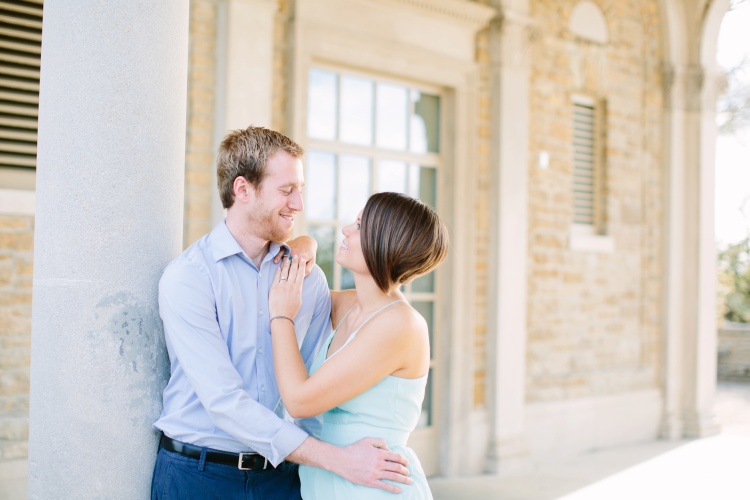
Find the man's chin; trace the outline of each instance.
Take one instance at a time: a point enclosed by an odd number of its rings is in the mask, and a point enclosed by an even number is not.
[[[274,231],[272,241],[281,242],[286,242],[290,240],[292,236],[292,232],[291,229],[287,231],[282,230]]]

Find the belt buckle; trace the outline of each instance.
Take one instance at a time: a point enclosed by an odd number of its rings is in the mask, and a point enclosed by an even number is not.
[[[258,453],[252,452],[243,452],[239,453],[238,465],[238,469],[241,470],[252,470],[251,468],[247,467],[243,467],[243,459],[245,455],[250,456],[255,455],[259,455]],[[264,457],[263,471],[267,468],[268,462],[268,458]]]

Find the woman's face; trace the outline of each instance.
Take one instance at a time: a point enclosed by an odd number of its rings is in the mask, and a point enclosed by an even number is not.
[[[360,233],[362,211],[360,211],[355,222],[342,228],[343,240],[336,257],[336,262],[354,272],[367,272],[367,268],[362,251],[361,246]]]

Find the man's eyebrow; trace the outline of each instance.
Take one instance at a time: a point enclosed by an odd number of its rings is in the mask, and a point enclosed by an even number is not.
[[[305,184],[304,180],[302,183],[292,182],[290,182],[280,185],[279,188],[292,187],[298,187],[296,186],[303,187]]]

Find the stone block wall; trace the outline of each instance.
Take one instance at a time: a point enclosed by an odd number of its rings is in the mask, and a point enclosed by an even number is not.
[[[728,323],[718,330],[718,378],[725,380],[737,380],[750,381],[750,324],[732,323]]]
[[[185,248],[211,230],[212,198],[216,188],[213,179],[213,171],[215,167],[214,134],[215,99],[217,0],[191,0],[190,9],[187,120],[186,142],[184,235],[183,239]]]
[[[538,0],[531,2],[534,24],[531,46],[531,114],[529,182],[529,219],[527,401],[534,402],[615,394],[656,386],[658,377],[661,329],[661,286],[660,235],[662,228],[662,172],[660,146],[662,106],[658,7],[655,1],[625,2],[606,0],[596,1],[605,16],[610,43],[602,44],[580,39],[568,30],[568,18],[577,1]],[[573,251],[569,246],[572,220],[572,95],[586,95],[606,101],[604,167],[606,172],[603,191],[606,234],[614,240],[614,252]],[[535,163],[542,150],[550,154],[549,168],[540,170]]]
[[[0,462],[17,459],[26,459],[28,451],[29,380],[30,369],[32,279],[32,265],[34,217],[29,215],[18,215],[0,214]]]
[[[479,76],[476,131],[477,139],[477,171],[476,196],[473,201],[474,205],[476,236],[474,247],[476,253],[475,268],[475,300],[473,317],[475,322],[474,339],[474,349],[473,404],[475,408],[485,407],[487,403],[488,379],[487,359],[488,335],[488,296],[489,290],[488,271],[490,236],[490,201],[492,181],[490,167],[490,156],[492,136],[491,119],[492,115],[490,71],[491,57],[489,28],[477,34],[476,49],[476,59],[479,66]],[[477,2],[487,4],[487,0]]]

